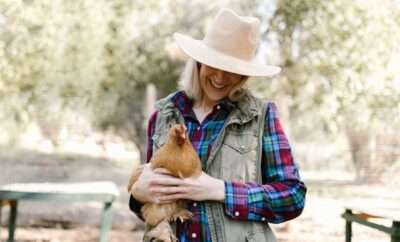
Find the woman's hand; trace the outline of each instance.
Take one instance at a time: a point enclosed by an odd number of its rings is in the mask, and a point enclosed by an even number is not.
[[[134,198],[140,202],[145,203],[149,202],[152,203],[160,203],[159,197],[161,195],[151,190],[152,185],[155,181],[160,179],[171,178],[170,174],[167,169],[159,168],[152,170],[150,162],[142,166],[143,167],[140,175],[130,189],[131,193]]]
[[[165,203],[174,201],[179,199],[183,199],[199,201],[210,200],[219,201],[223,202],[225,198],[225,186],[224,181],[210,176],[203,172],[200,176],[196,178],[186,178],[182,179],[174,177],[168,175],[164,176],[159,176],[155,179],[152,180],[150,187],[150,191],[157,194],[160,202]]]
[[[224,201],[225,197],[225,186],[224,181],[212,177],[203,172],[198,178],[186,178],[182,179],[172,176],[168,170],[161,168],[159,168],[152,170],[150,164],[143,165],[143,170],[136,182],[132,185],[131,192],[135,199],[143,203],[163,203],[172,202],[179,199],[183,199],[199,201],[207,200]]]

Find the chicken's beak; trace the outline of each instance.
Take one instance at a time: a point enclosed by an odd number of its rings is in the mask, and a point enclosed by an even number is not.
[[[182,124],[178,125],[180,126],[174,127],[175,135],[174,134],[177,143],[178,145],[182,145],[184,144],[186,139],[187,139],[186,132],[187,128]]]
[[[181,137],[183,141],[184,140],[186,139],[186,132],[182,133]]]

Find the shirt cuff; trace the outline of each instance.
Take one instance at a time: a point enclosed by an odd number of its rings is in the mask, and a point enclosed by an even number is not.
[[[143,205],[143,204],[138,201],[131,195],[130,196],[129,203],[129,207],[131,211],[135,213],[137,217],[138,217],[142,220],[144,220],[141,213],[141,209]]]
[[[243,220],[247,220],[249,211],[248,202],[248,188],[245,183],[235,182],[229,182],[225,181],[225,213],[230,217],[234,219]]]

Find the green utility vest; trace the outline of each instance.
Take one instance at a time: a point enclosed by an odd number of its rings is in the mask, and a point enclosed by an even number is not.
[[[219,136],[214,143],[209,157],[203,170],[208,174],[217,178],[228,181],[256,182],[262,184],[261,168],[262,140],[264,128],[264,122],[267,105],[263,105],[262,101],[247,93],[238,103],[238,106],[231,111],[223,127]],[[276,242],[275,237],[268,224],[264,222],[242,221],[236,220],[231,218],[225,214],[224,204],[220,202],[205,202],[207,215],[212,238],[212,242]],[[153,151],[157,150],[165,143],[167,132],[171,126],[177,123],[184,123],[183,116],[170,99],[174,93],[156,103],[156,108],[158,111],[153,140]]]

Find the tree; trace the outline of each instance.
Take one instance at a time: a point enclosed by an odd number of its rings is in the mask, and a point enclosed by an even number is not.
[[[145,157],[145,136],[147,115],[143,109],[147,84],[153,84],[157,87],[159,99],[176,89],[178,79],[183,66],[182,59],[175,57],[177,50],[172,37],[174,32],[178,31],[201,39],[206,26],[210,19],[220,7],[226,5],[247,11],[251,11],[250,5],[241,3],[237,1],[227,1],[212,5],[210,1],[134,1],[129,5],[122,1],[114,1],[114,15],[113,20],[110,24],[110,29],[112,33],[112,38],[108,46],[109,54],[108,70],[111,78],[102,83],[102,88],[98,94],[100,100],[104,100],[103,105],[109,109],[101,108],[101,103],[98,109],[103,117],[99,118],[100,126],[105,127],[115,126],[124,135],[138,145],[142,157]],[[110,102],[110,96],[114,98],[114,103]]]
[[[60,128],[64,125],[74,125],[77,118],[91,119],[90,111],[98,86],[99,81],[105,79],[107,74],[104,70],[104,46],[108,39],[106,23],[110,21],[110,14],[107,1],[90,1],[69,2],[59,0],[51,1],[11,1],[5,0],[0,3],[1,12],[5,20],[3,24],[0,51],[2,55],[0,66],[1,70],[0,80],[3,87],[1,91],[2,105],[7,111],[3,119],[14,116],[16,125],[21,127],[33,121],[37,123],[45,136],[57,143]],[[90,19],[90,21],[81,21],[85,19]]]
[[[96,0],[75,1],[49,0],[39,1],[5,0],[0,2],[0,106],[2,110],[0,117],[0,124],[9,135],[16,141],[27,125],[34,123],[40,127],[42,134],[51,140],[56,145],[60,143],[60,129],[67,130],[71,133],[89,135],[93,129],[112,129],[137,144],[143,157],[145,146],[145,120],[148,115],[142,109],[145,104],[144,94],[148,83],[157,86],[158,97],[162,97],[176,88],[176,82],[183,64],[181,60],[173,56],[174,49],[172,34],[178,30],[200,38],[208,21],[220,6],[229,5],[239,9],[248,5],[236,0],[214,2],[210,1],[180,1]]]
[[[339,0],[329,1],[307,0],[297,0],[293,1],[279,0],[274,15],[270,21],[271,31],[267,34],[271,41],[275,40],[279,49],[280,63],[283,67],[284,73],[272,87],[269,93],[284,93],[290,100],[289,104],[291,117],[301,116],[301,119],[291,118],[292,123],[304,134],[308,132],[320,123],[324,129],[333,133],[343,132],[347,133],[353,154],[353,162],[360,179],[365,179],[374,169],[371,163],[379,163],[379,158],[371,149],[371,145],[363,144],[356,147],[354,139],[368,141],[382,135],[377,130],[384,126],[396,127],[399,123],[398,118],[389,121],[385,118],[388,114],[394,117],[398,117],[399,110],[399,86],[396,80],[400,74],[398,68],[394,68],[395,60],[399,55],[399,49],[397,43],[400,36],[399,19],[399,5],[392,1],[349,1]],[[360,156],[356,152],[367,154]],[[364,167],[366,173],[361,172]],[[315,118],[320,118],[318,123]]]

